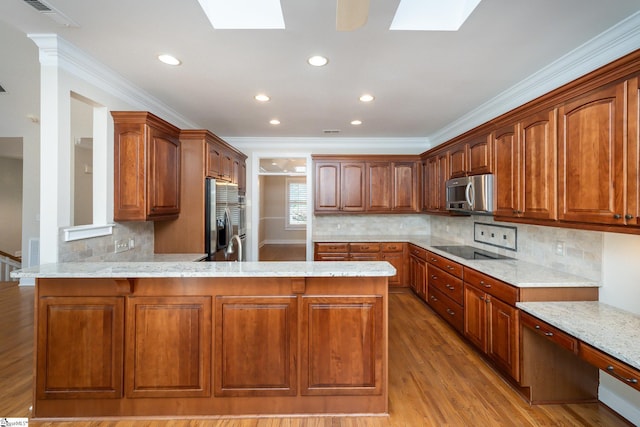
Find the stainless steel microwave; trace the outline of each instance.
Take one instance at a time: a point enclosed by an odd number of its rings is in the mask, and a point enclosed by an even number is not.
[[[484,174],[451,179],[446,182],[446,210],[474,213],[481,213],[488,214],[492,213],[494,209],[493,202],[493,174]]]

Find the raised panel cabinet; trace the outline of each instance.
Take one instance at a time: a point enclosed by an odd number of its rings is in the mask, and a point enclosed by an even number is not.
[[[383,297],[377,296],[303,296],[301,306],[301,381],[301,395],[381,395],[383,382],[383,354],[381,342],[384,336],[384,325],[377,320],[383,318]]]
[[[496,298],[491,298],[489,305],[490,331],[488,335],[488,343],[487,354],[493,361],[513,378],[518,382],[520,379],[519,339],[520,335],[519,318],[519,312],[516,308],[505,303]]]
[[[340,180],[340,162],[331,162],[319,161],[315,163],[315,199],[314,208],[316,212],[336,212],[340,210],[340,191],[341,187]]]
[[[488,136],[481,136],[473,138],[467,142],[467,154],[468,158],[467,165],[467,174],[472,175],[491,173],[493,168],[492,159],[492,147],[490,135]]]
[[[126,342],[125,394],[129,398],[170,397],[205,397],[211,394],[210,378],[211,354],[211,297],[205,296],[173,297],[128,297],[127,302],[127,319],[128,323]]]
[[[625,220],[624,191],[624,164],[624,123],[626,115],[625,96],[625,83],[619,83],[606,86],[569,101],[559,107],[558,176],[558,215],[560,220],[573,222],[623,225]]]
[[[463,143],[458,143],[450,148],[449,153],[449,171],[450,173],[448,178],[454,178],[468,175],[467,174],[467,145]]]
[[[366,209],[369,211],[390,211],[392,208],[392,188],[391,190],[392,179],[391,162],[366,162],[366,198],[367,204]]]
[[[342,162],[340,166],[340,210],[347,212],[361,212],[365,210],[365,162]]]
[[[38,399],[116,399],[122,396],[124,325],[124,298],[115,296],[71,297],[43,297],[38,299],[38,320],[36,332],[37,347],[39,350],[36,354],[36,395]]]
[[[181,171],[179,129],[148,112],[114,112],[112,114],[114,121],[114,221],[125,221],[163,220],[177,218],[180,212],[180,177]]]
[[[495,173],[494,177],[495,211],[495,216],[505,215],[510,216],[517,215],[520,211],[519,199],[520,177],[520,150],[518,134],[514,126],[508,126],[494,132],[494,151],[495,163],[494,167]]]
[[[392,162],[392,183],[393,187],[392,206],[392,210],[396,212],[416,212],[418,209],[418,186],[419,170],[416,162]]]
[[[296,297],[252,297],[218,296],[215,302],[216,323],[214,350],[215,354],[215,366],[214,379],[216,396],[291,396],[297,393],[296,361],[297,357],[297,326],[298,318]],[[260,361],[255,364],[249,361]]]

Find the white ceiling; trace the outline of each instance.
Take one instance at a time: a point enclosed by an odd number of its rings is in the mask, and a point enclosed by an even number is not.
[[[325,129],[340,129],[340,137],[390,137],[423,138],[433,134],[640,9],[640,0],[483,0],[458,32],[388,31],[399,0],[372,0],[368,24],[354,32],[336,32],[334,0],[280,0],[287,30],[214,30],[196,0],[113,0],[98,2],[83,0],[47,0],[51,4],[79,24],[80,28],[63,28],[20,0],[1,0],[0,11],[0,83],[9,93],[0,95],[0,137],[19,136],[20,126],[31,126],[27,114],[38,114],[38,75],[37,49],[25,33],[56,33],[203,128],[225,137],[323,137]],[[159,53],[171,53],[183,61],[180,67],[168,67],[155,59]],[[313,54],[326,55],[330,62],[325,68],[313,68],[305,60]],[[366,91],[376,96],[374,103],[362,104],[357,98]],[[260,105],[252,97],[261,91],[271,96],[271,101]],[[282,122],[277,128],[267,122],[276,117]],[[357,118],[364,122],[357,128],[348,123]]]

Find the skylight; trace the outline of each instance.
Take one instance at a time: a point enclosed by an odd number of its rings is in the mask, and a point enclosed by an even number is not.
[[[477,7],[481,0],[401,0],[389,30],[441,31],[457,31],[462,25],[473,11]]]
[[[198,1],[211,23],[214,29],[284,29],[285,25],[281,7],[280,0],[199,0]]]

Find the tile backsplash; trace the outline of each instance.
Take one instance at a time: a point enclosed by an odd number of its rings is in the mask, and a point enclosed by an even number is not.
[[[147,260],[151,258],[154,252],[154,227],[152,221],[128,222],[116,223],[112,235],[66,242],[64,240],[64,229],[59,229],[58,262],[72,262],[81,261],[85,262],[102,261],[130,261]],[[115,240],[128,240],[132,238],[135,243],[134,248],[120,253],[115,253]]]
[[[431,235],[448,239],[461,244],[471,245],[494,252],[561,271],[600,281],[601,277],[603,250],[603,233],[601,232],[501,222],[494,221],[490,216],[475,215],[468,217],[444,217],[434,216],[430,217],[431,225]],[[474,241],[474,222],[487,224],[504,225],[517,228],[517,251],[510,250]],[[561,249],[561,254],[557,253],[558,245]]]
[[[430,234],[430,224],[428,215],[366,215],[349,214],[345,215],[322,215],[314,216],[313,223],[313,233],[314,237],[320,237],[342,235],[356,236],[361,235],[366,236],[385,235],[394,234],[406,236],[407,235],[426,235]]]

